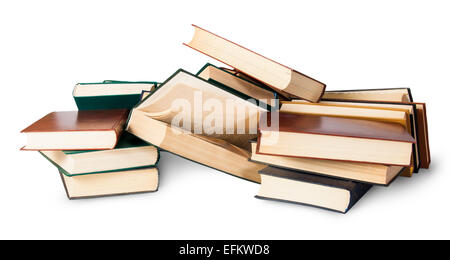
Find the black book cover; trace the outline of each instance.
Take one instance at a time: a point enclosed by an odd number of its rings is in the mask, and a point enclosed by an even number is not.
[[[300,171],[295,171],[278,168],[269,166],[259,171],[260,174],[265,175],[270,175],[276,177],[288,179],[296,181],[309,183],[319,185],[336,188],[347,190],[350,192],[350,201],[345,213],[349,211],[367,192],[372,186],[372,185],[364,183],[327,177],[323,176],[315,175]],[[274,200],[278,200],[264,197],[256,196],[258,198]],[[287,202],[304,205],[306,204],[289,201],[282,201]],[[308,205],[316,207],[318,207],[314,205]],[[325,208],[329,210],[331,209]]]

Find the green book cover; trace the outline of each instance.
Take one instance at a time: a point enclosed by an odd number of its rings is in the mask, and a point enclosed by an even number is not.
[[[141,96],[141,92],[134,94],[106,95],[82,96],[75,96],[75,88],[74,91],[73,96],[79,110],[88,110],[111,109],[132,109],[140,100]],[[145,81],[126,81],[110,80],[106,80],[98,83],[80,83],[76,85],[103,85],[126,84],[146,84],[144,85],[153,84],[155,89],[157,82]]]
[[[53,165],[57,167],[60,172],[69,177],[74,176],[84,175],[91,174],[95,174],[120,171],[131,170],[146,168],[156,167],[159,161],[160,157],[160,152],[159,148],[155,146],[157,150],[157,158],[154,164],[142,166],[125,168],[103,171],[90,172],[75,174],[71,174],[40,151],[39,152],[43,157],[50,161]],[[114,150],[120,149],[124,149],[137,147],[150,146],[154,146],[136,137],[130,133],[124,132],[120,138]],[[64,150],[63,153],[67,155],[85,153],[96,153],[104,151],[102,150]]]

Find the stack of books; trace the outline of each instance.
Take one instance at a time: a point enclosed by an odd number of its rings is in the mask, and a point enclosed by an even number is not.
[[[51,112],[22,131],[27,134],[27,145],[21,149],[37,151],[57,168],[69,199],[86,198],[122,194],[157,191],[159,176],[157,166],[159,158],[159,152],[158,148],[145,142],[129,133],[125,132],[124,128],[130,109],[140,101],[143,92],[152,92],[157,84],[153,82],[133,82],[105,81],[100,83],[78,84],[74,87],[73,96],[78,107],[78,111]]]
[[[38,150],[59,168],[69,194],[78,192],[68,197],[80,197],[157,190],[157,172],[158,148],[223,172],[261,184],[257,198],[310,205],[345,213],[374,185],[388,186],[399,176],[410,177],[420,169],[430,167],[430,155],[425,103],[414,102],[409,88],[326,91],[323,83],[194,25],[195,32],[191,42],[184,44],[225,64],[230,68],[219,67],[208,63],[195,74],[180,69],[162,83],[106,81],[100,84],[77,84],[73,94],[80,111],[50,114],[23,131],[29,136],[25,150]],[[111,192],[103,187],[118,187],[127,184],[125,190]],[[114,153],[117,157],[107,156],[102,153]],[[141,176],[137,178],[129,173]]]

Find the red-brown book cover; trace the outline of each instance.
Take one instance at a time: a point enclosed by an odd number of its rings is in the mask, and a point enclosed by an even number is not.
[[[123,128],[128,116],[129,110],[125,109],[116,109],[112,110],[96,110],[74,111],[69,111],[53,112],[48,114],[21,131],[23,133],[73,132],[94,131],[114,131],[116,134],[116,143],[123,130]],[[43,150],[41,149],[29,149],[25,146],[22,150]],[[92,150],[97,149],[96,147],[90,147],[86,150]]]
[[[364,139],[368,139],[390,141],[410,143],[412,144],[416,142],[414,138],[409,133],[404,126],[394,123],[376,121],[360,119],[346,118],[327,116],[294,114],[284,113],[279,113],[279,126],[278,131],[283,132],[307,134],[346,137]],[[261,118],[268,118],[268,123],[260,122],[258,134],[257,153],[262,154],[267,154],[260,151],[261,141],[261,131],[273,131],[272,124],[277,122],[269,122],[272,117],[270,112],[262,115]],[[359,162],[372,163],[369,161],[361,161]],[[319,159],[329,159],[327,158],[316,158]],[[269,154],[273,156],[278,154]]]

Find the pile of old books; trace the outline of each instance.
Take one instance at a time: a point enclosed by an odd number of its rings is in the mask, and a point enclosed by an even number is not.
[[[410,177],[421,168],[428,168],[430,160],[425,104],[414,102],[409,88],[326,91],[323,83],[264,57],[194,25],[195,34],[188,46],[220,61],[232,68],[225,68],[207,64],[195,75],[180,69],[163,83],[111,81],[77,84],[72,92],[79,111],[50,113],[24,130],[28,141],[23,150],[37,150],[58,168],[69,197],[74,198],[154,191],[158,188],[158,172],[156,168],[159,156],[158,148],[235,176],[261,184],[258,198],[305,204],[345,213],[374,185],[388,185],[399,176]]]

